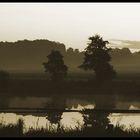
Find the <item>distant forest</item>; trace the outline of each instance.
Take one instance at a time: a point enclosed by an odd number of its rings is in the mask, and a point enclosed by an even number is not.
[[[64,57],[64,61],[67,66],[69,67],[69,71],[72,72],[83,72],[78,67],[83,61],[84,56],[84,52],[81,52],[77,49],[70,48],[66,49],[66,46],[62,43],[46,40],[41,39],[43,40],[37,40],[31,41],[27,40],[23,40],[15,42],[0,42],[0,69],[2,69],[11,72],[39,72],[44,72],[44,67],[43,69],[42,63],[47,61],[47,57],[46,57],[51,51],[52,50],[59,50]],[[120,49],[116,48],[110,51],[111,57],[112,57],[112,61],[111,62],[117,72],[127,72],[136,73],[140,71],[140,62],[139,64],[140,56],[140,52],[131,53],[131,52],[128,48],[124,48]]]

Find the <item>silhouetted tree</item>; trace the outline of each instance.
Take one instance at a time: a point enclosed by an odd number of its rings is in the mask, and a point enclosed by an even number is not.
[[[67,53],[70,55],[73,55],[74,52],[73,47],[72,49],[71,47],[67,49]]]
[[[66,78],[68,67],[64,64],[63,57],[59,51],[54,51],[54,50],[46,57],[48,58],[48,62],[47,63],[43,63],[44,67],[45,67],[45,71],[50,73],[51,77],[51,80],[56,81],[60,81],[64,80],[65,76]]]
[[[79,67],[82,68],[85,70],[94,70],[95,72],[96,77],[97,81],[101,83],[102,82],[106,80],[110,80],[114,78],[116,75],[116,73],[113,68],[110,64],[109,62],[111,61],[111,56],[110,58],[109,52],[111,49],[106,47],[106,46],[109,42],[108,41],[104,41],[103,38],[98,35],[94,35],[96,36],[89,37],[90,43],[89,41],[88,45],[85,49],[85,55],[83,64]]]
[[[79,49],[75,49],[74,51],[77,55],[78,54],[80,53],[79,50]]]

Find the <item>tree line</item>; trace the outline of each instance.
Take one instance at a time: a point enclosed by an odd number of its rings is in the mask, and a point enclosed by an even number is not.
[[[4,69],[7,70],[12,73],[18,73],[16,72],[23,73],[33,73],[31,72],[38,73],[42,73],[44,70],[43,66],[40,66],[41,63],[46,61],[46,60],[45,56],[50,54],[51,50],[58,50],[63,56],[65,63],[69,68],[69,72],[81,72],[83,71],[79,69],[78,70],[77,65],[81,64],[84,58],[84,51],[79,51],[78,49],[70,48],[66,48],[66,46],[62,43],[51,41],[44,39],[40,39],[42,40],[21,40],[14,42],[0,42],[0,69]],[[126,72],[128,70],[136,74],[135,69],[138,73],[140,70],[140,65],[139,61],[140,57],[140,53],[139,52],[135,53],[132,53],[128,48],[124,48],[120,49],[118,48],[114,48],[116,49],[112,49],[109,53],[112,58],[111,64],[114,66],[117,72],[122,72],[122,71]]]

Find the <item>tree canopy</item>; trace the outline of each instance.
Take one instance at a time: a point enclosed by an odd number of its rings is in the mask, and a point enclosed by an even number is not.
[[[45,68],[45,72],[49,72],[51,77],[51,80],[57,81],[61,81],[64,80],[65,76],[66,78],[68,67],[64,64],[63,57],[59,51],[54,50],[46,57],[48,58],[48,62],[47,63],[43,63],[43,64]]]
[[[88,45],[85,49],[85,51],[84,55],[85,55],[83,64],[79,66],[81,67],[80,68],[84,69],[85,70],[91,70],[95,71],[96,79],[101,82],[102,81],[109,80],[113,79],[116,75],[116,73],[113,68],[110,64],[109,62],[111,61],[111,55],[110,57],[109,52],[111,49],[106,46],[109,42],[108,41],[104,41],[103,38],[98,35],[94,35],[96,36],[89,37],[89,41]]]

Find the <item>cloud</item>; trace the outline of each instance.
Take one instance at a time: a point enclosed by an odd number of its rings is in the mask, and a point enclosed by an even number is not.
[[[110,45],[110,46],[119,48],[123,48],[126,47],[132,49],[140,49],[140,41],[136,41],[124,40],[111,39],[110,41],[109,39]]]

